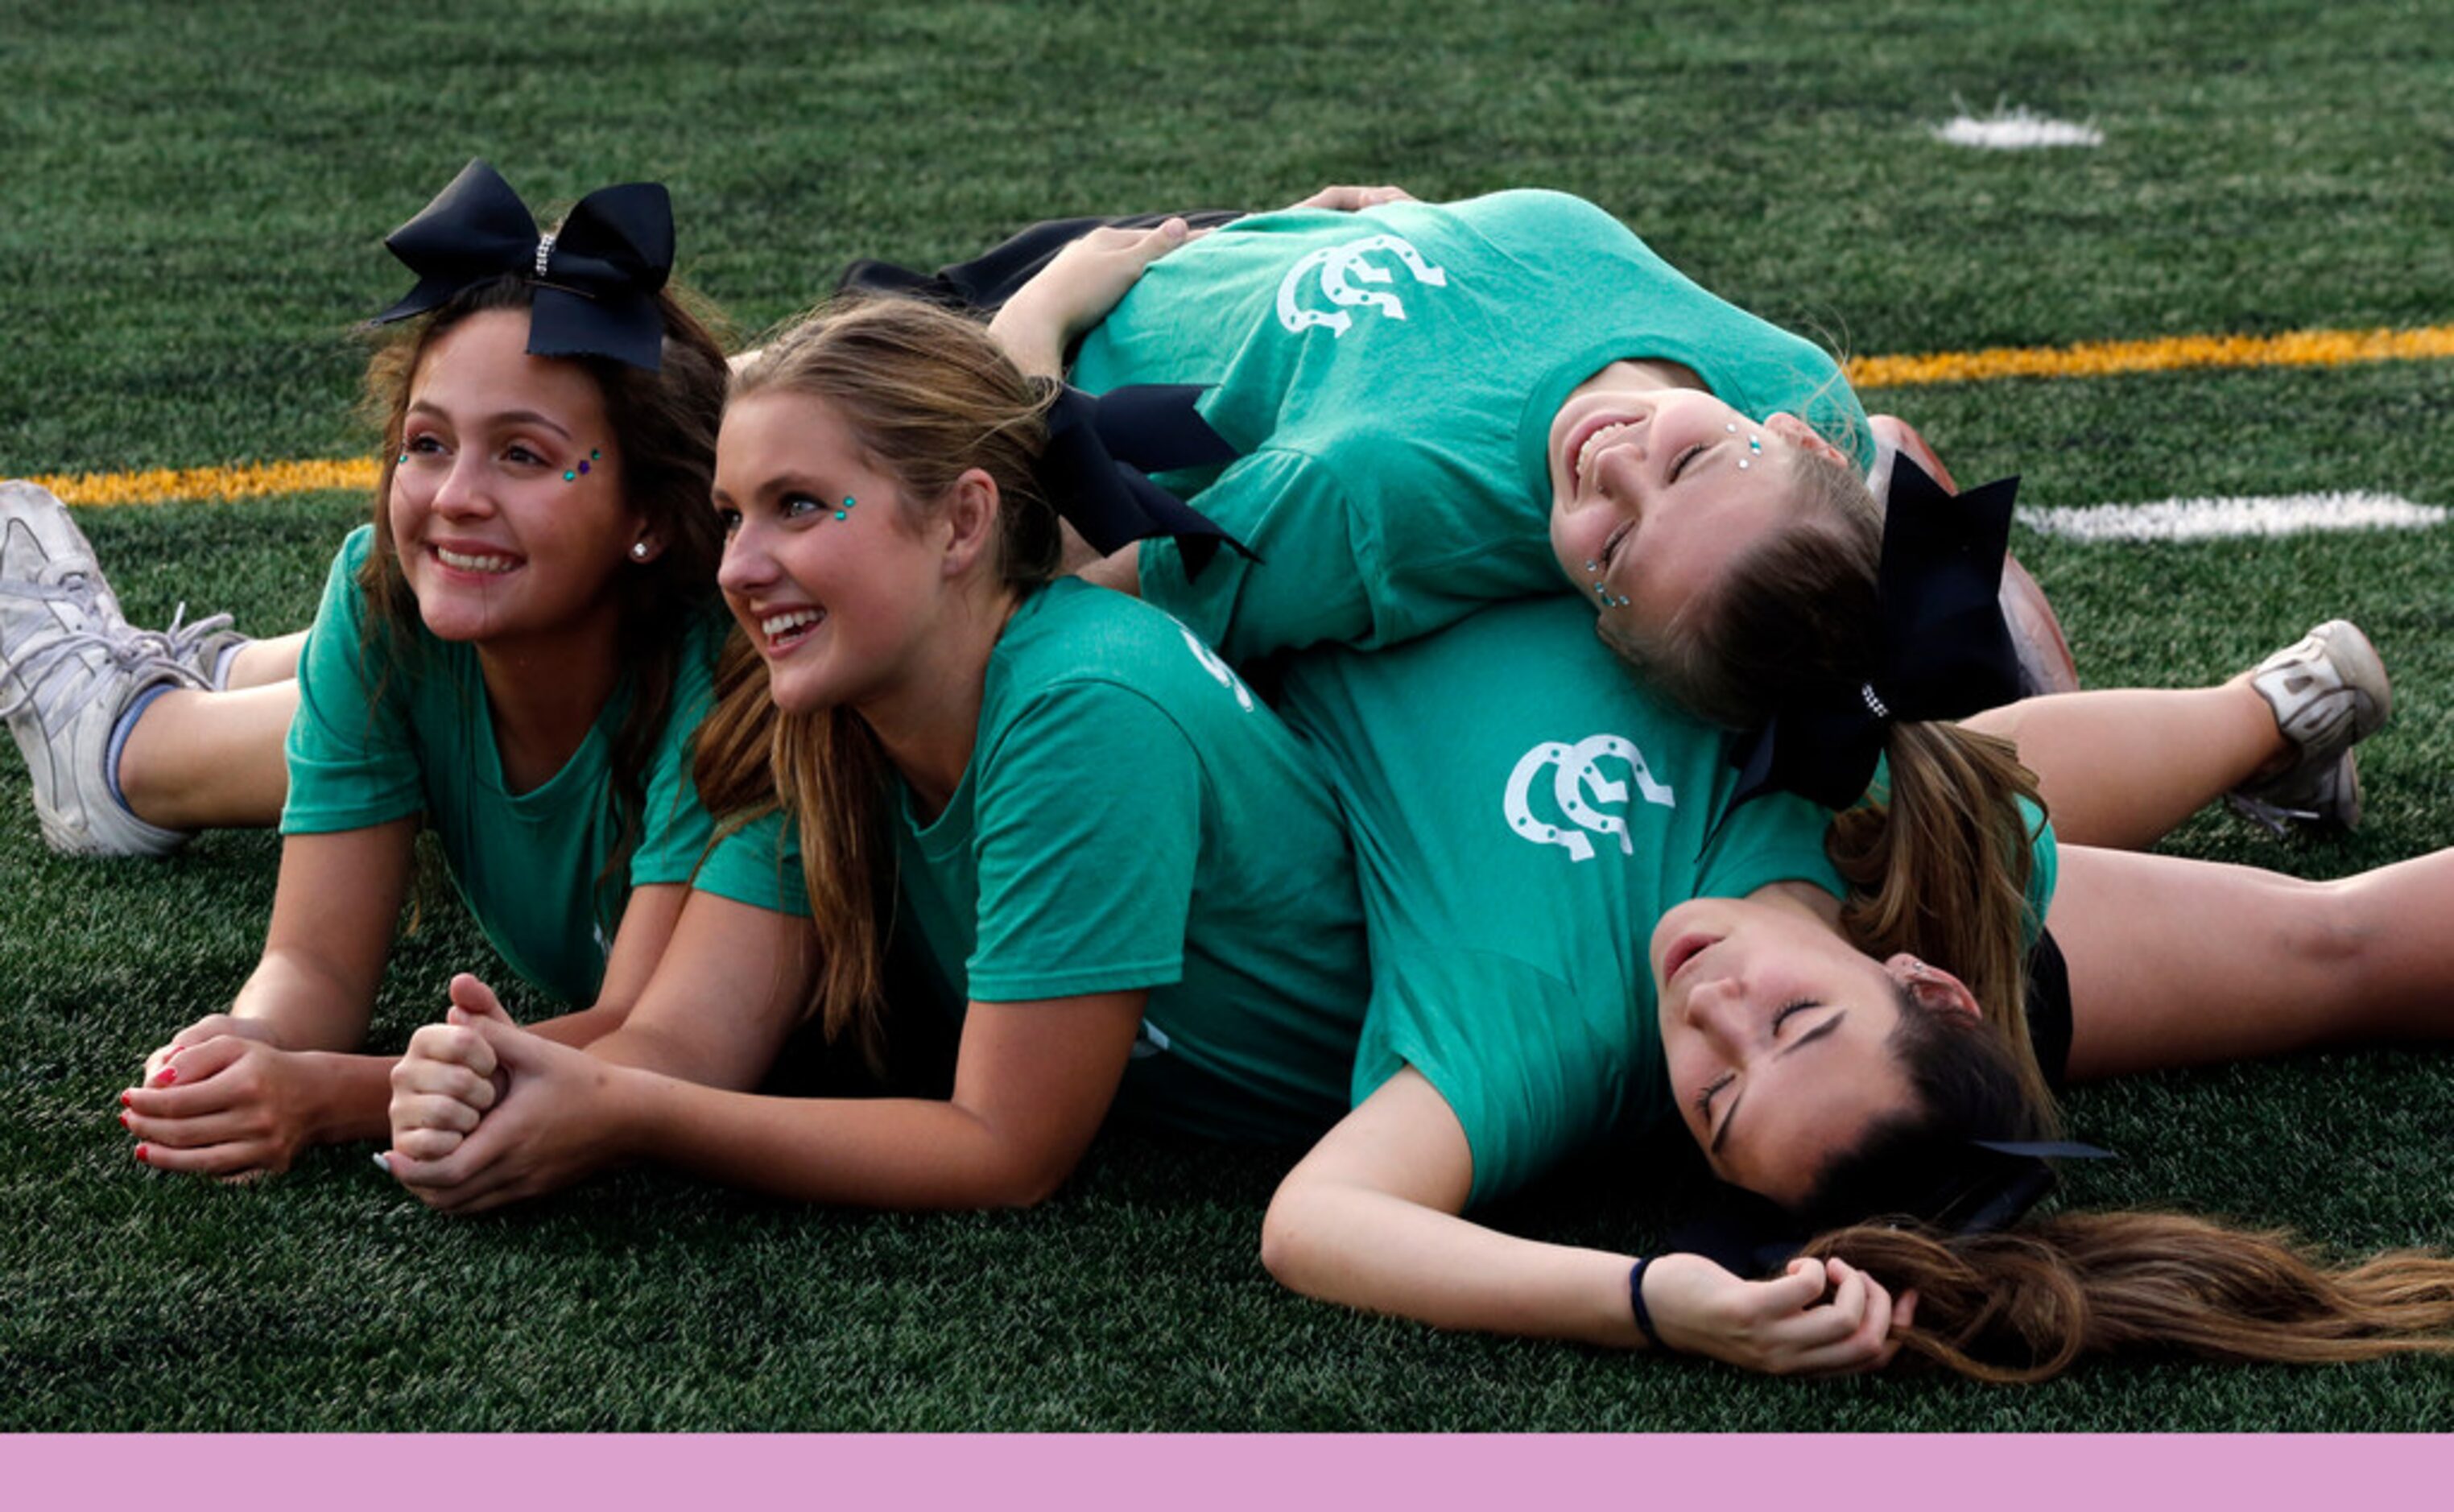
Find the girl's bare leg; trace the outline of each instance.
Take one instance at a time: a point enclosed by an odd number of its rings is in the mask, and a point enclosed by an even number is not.
[[[118,775],[120,790],[132,813],[151,823],[178,831],[212,827],[265,827],[277,823],[286,795],[285,739],[299,696],[294,678],[241,688],[233,680],[233,691],[211,692],[179,689],[161,695],[140,715],[122,750]]]
[[[258,687],[295,678],[307,634],[303,631],[273,638],[250,641],[231,655],[223,688],[233,691]]]
[[[2204,805],[2291,756],[2270,708],[2244,674],[2214,688],[2181,690],[2120,689],[2043,696],[1988,711],[1962,721],[1964,727],[2010,739],[2039,781],[2058,836],[2071,844],[2135,850],[2150,845]]]
[[[222,690],[177,689],[160,696],[145,708],[122,748],[118,775],[120,792],[136,816],[165,828],[267,827],[277,823],[286,794],[285,735],[299,699],[295,679],[306,632],[248,642],[230,655]]]
[[[2445,922],[2454,917],[2454,850],[2442,851],[2347,878],[2315,883],[2251,868],[2075,846],[2063,849],[2059,887],[2046,920],[2068,958],[2075,1032],[2069,1070],[2074,1081],[2173,1066],[2258,1058],[2330,1044],[2454,1037],[2454,953],[2444,941]]]

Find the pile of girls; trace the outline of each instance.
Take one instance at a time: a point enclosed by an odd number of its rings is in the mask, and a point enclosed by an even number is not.
[[[2356,819],[2351,747],[2386,714],[2375,654],[2340,621],[2222,686],[2005,699],[2001,489],[1958,496],[1896,464],[1886,530],[1871,424],[1826,353],[1704,292],[1602,211],[1541,191],[1439,205],[1353,188],[1209,230],[1065,226],[895,296],[837,299],[734,362],[670,286],[671,212],[654,185],[600,190],[545,234],[493,171],[476,163],[387,243],[420,280],[382,321],[370,381],[386,415],[372,520],[341,546],[312,629],[276,641],[129,627],[64,508],[27,486],[2,495],[4,694],[49,837],[67,849],[163,849],[204,825],[279,822],[281,872],[261,963],[229,1003],[153,1050],[121,1111],[146,1166],[231,1179],[283,1170],[311,1143],[374,1139],[388,1173],[437,1209],[480,1212],[640,1160],[795,1200],[905,1209],[1034,1204],[1055,1192],[1111,1119],[1223,1139],[1309,1142],[1263,1220],[1261,1259],[1298,1292],[1440,1324],[1697,1353],[1776,1373],[1854,1372],[1911,1355],[1997,1379],[2053,1374],[2082,1353],[2154,1343],[2231,1359],[2343,1360],[2454,1343],[2454,1261],[2405,1253],[2332,1266],[2267,1238],[2160,1213],[2028,1215],[2063,1081],[2347,1040],[2442,1036],[2454,963],[2421,924],[2454,912],[2454,852],[2325,884],[2133,851],[2224,790]],[[1677,1119],[1717,1177],[1780,1215],[1741,1246],[1638,1257],[1512,1237],[1466,1217],[1604,1137]],[[573,1011],[520,1027],[474,975],[397,1058],[362,1048],[422,827],[508,969]],[[753,1090],[805,1024],[873,1064],[935,1022],[959,1038],[938,1096],[783,1097]]]

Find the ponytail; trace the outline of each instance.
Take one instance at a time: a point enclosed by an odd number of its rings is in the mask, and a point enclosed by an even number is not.
[[[1919,1302],[1903,1349],[1964,1377],[1995,1382],[2034,1382],[2057,1376],[2082,1355],[2159,1348],[2223,1361],[2316,1363],[2365,1361],[2405,1352],[2454,1352],[2454,1260],[2414,1251],[2391,1251],[2352,1266],[2335,1263],[2279,1233],[2237,1230],[2183,1214],[2060,1214],[2009,1232],[1943,1238],[1921,1227],[1854,1226],[1817,1238],[1805,1252],[1867,1269],[1896,1292],[1914,1287]]]
[[[2001,1190],[2001,1141],[2029,1142],[2046,1134],[2047,1106],[2025,1098],[2012,1042],[1992,1027],[1926,1004],[1904,988],[1890,1047],[1912,1091],[1910,1104],[1871,1127],[1855,1147],[1830,1159],[1795,1213],[1802,1225],[1824,1230],[1801,1251],[1868,1270],[1895,1293],[1914,1288],[1919,1300],[1904,1349],[1957,1374],[1993,1382],[2040,1381],[2060,1374],[2082,1355],[2163,1348],[2219,1361],[2312,1363],[2357,1361],[2411,1351],[2454,1351],[2454,1259],[2399,1250],[2352,1266],[2338,1264],[2276,1233],[2237,1230],[2206,1220],[2168,1213],[2061,1214],[1998,1231],[1946,1232],[1953,1225],[1993,1229],[1979,1189]]]
[[[2007,743],[1941,722],[1901,721],[1891,725],[1886,746],[1890,792],[1837,815],[1826,848],[1851,890],[1841,917],[1851,942],[1878,957],[1904,950],[1960,975],[2022,1059],[2021,1081],[2039,1108],[2052,1106],[2047,1079],[2028,1044],[2023,991],[2031,836],[2021,798],[2042,806],[2034,782]],[[1600,622],[1604,638],[1645,677],[1697,715],[1730,729],[1760,729],[1780,710],[1839,693],[1853,700],[1879,660],[1882,616],[1877,589],[1883,546],[1882,510],[1850,467],[1798,447],[1782,451],[1792,486],[1791,522],[1737,558],[1719,583],[1668,626],[1647,627],[1607,615]]]
[[[2030,1045],[2025,1001],[2025,945],[2039,921],[2030,919],[2026,891],[2033,865],[2031,837],[2019,799],[2035,797],[2034,781],[2008,742],[1944,722],[1895,724],[1887,744],[1890,793],[1835,816],[1826,842],[1827,853],[1850,889],[1840,919],[1844,936],[1866,953],[1881,958],[1902,951],[1947,967],[1971,989],[1987,1021],[2016,1047]],[[2017,1058],[2022,1099],[2035,1108],[2051,1109],[2054,1097],[2032,1049]]]

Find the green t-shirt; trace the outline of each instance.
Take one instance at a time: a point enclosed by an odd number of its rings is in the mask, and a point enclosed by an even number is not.
[[[1326,760],[1355,839],[1375,971],[1374,991],[1356,1061],[1351,1095],[1358,1102],[1405,1064],[1415,1065],[1460,1119],[1473,1155],[1475,1201],[1515,1190],[1587,1141],[1672,1113],[1648,955],[1652,930],[1666,910],[1693,897],[1740,897],[1776,881],[1801,880],[1840,896],[1843,887],[1822,851],[1829,812],[1783,794],[1728,808],[1736,778],[1722,737],[1639,688],[1594,635],[1590,615],[1576,600],[1556,596],[1489,607],[1437,635],[1372,655],[1327,651],[1298,658],[1289,673],[1282,708]]]
[[[1691,367],[1722,400],[1759,419],[1780,410],[1803,414],[1870,468],[1875,454],[1864,413],[1828,353],[1714,296],[1669,266],[1607,212],[1563,193],[1520,190],[1451,205],[1394,204],[1357,213],[1294,210],[1240,220],[1157,262],[1080,348],[1073,381],[1092,392],[1140,381],[1214,385],[1199,405],[1209,423],[1245,454],[1222,470],[1163,478],[1261,555],[1260,565],[1224,553],[1189,580],[1175,541],[1147,541],[1138,553],[1143,596],[1183,619],[1235,661],[1323,640],[1368,648],[1398,643],[1457,619],[1481,602],[1563,589],[1548,542],[1550,424],[1572,389],[1616,359],[1658,357]]]
[[[1133,599],[1066,579],[1026,597],[1005,629],[988,665],[976,746],[957,790],[942,814],[921,825],[903,794],[900,854],[903,894],[918,935],[956,998],[1003,1003],[1147,988],[1143,1024],[1115,1106],[1122,1116],[1208,1137],[1291,1139],[1314,1137],[1343,1114],[1354,1044],[1369,983],[1353,858],[1325,780],[1301,745],[1213,653],[1173,618]]]
[[[797,849],[777,816],[747,826],[708,850],[714,829],[692,780],[693,735],[713,703],[713,670],[726,622],[714,613],[695,621],[678,665],[670,717],[641,786],[646,805],[641,837],[620,877],[602,879],[618,837],[609,746],[628,707],[628,684],[618,690],[564,769],[529,793],[508,792],[474,647],[440,641],[413,624],[411,655],[395,658],[383,635],[368,640],[365,598],[354,578],[372,548],[372,528],[361,527],[347,538],[333,565],[299,665],[300,704],[287,738],[289,791],[280,824],[284,836],[364,829],[419,814],[437,836],[454,882],[487,937],[516,975],[570,1003],[593,1002],[631,888],[676,882],[757,907],[807,916]]]

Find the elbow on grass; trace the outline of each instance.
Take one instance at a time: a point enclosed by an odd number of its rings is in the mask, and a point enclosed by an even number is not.
[[[1293,1182],[1281,1184],[1265,1214],[1261,1230],[1260,1257],[1265,1269],[1283,1285],[1301,1293],[1314,1294],[1304,1280],[1315,1257],[1309,1229],[1304,1220],[1311,1193],[1304,1186]]]
[[[996,1170],[975,1194],[975,1205],[983,1209],[1025,1211],[1042,1206],[1061,1190],[1074,1172],[1075,1161],[1012,1161]]]

